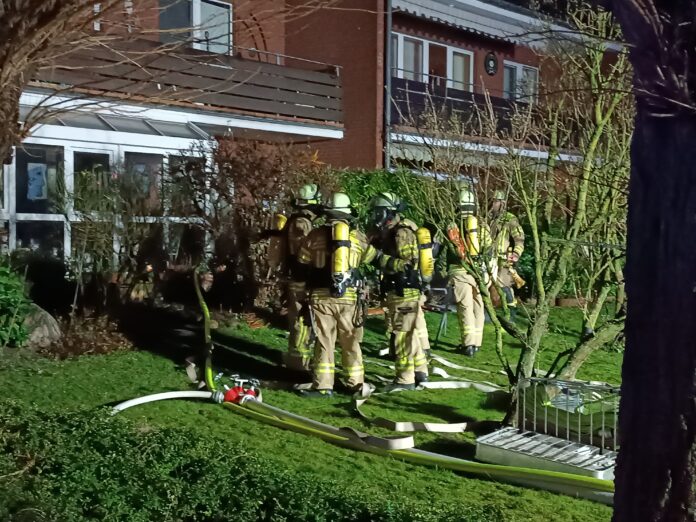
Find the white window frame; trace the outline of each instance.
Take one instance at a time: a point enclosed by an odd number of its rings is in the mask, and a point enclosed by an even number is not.
[[[471,80],[467,92],[473,92],[474,86],[474,60],[475,54],[473,51],[418,37],[402,33],[394,32],[393,35],[397,37],[397,64],[392,64],[392,67],[396,67],[397,77],[403,80],[404,76],[404,39],[408,39],[420,41],[422,45],[422,69],[421,74],[423,83],[428,83],[430,79],[429,68],[429,48],[430,44],[436,45],[447,49],[447,88],[454,88],[454,82],[452,77],[453,65],[453,52],[469,55],[470,59],[470,67],[469,76]]]
[[[205,37],[203,28],[201,27],[202,23],[201,14],[201,0],[191,0],[191,14],[193,43],[193,47],[200,50],[207,51],[204,41]],[[229,28],[230,32],[229,37],[229,44],[228,55],[232,54],[233,44],[233,7],[232,3],[224,2],[220,0],[206,0],[207,2],[227,8],[229,13]],[[225,54],[223,53],[214,53],[217,54]]]
[[[98,16],[101,12],[102,11],[101,7],[101,3],[94,3],[93,6],[93,16],[95,17],[93,21],[93,29],[96,33],[101,31],[101,22]]]
[[[463,90],[467,92],[473,92],[475,83],[474,78],[474,52],[467,50],[448,46],[447,53],[447,84],[448,88],[454,88],[455,83],[453,77],[454,53],[460,53],[458,54],[468,55],[469,59],[469,77],[470,81],[468,86]]]
[[[510,98],[507,99],[529,103],[533,103],[537,100],[538,94],[540,76],[538,67],[528,65],[506,60],[503,60],[503,74],[504,72],[504,67],[512,67],[516,69],[515,86],[515,92],[511,94]],[[536,90],[531,97],[525,95],[524,93],[520,92],[520,80],[522,77],[525,69],[530,69],[536,71],[537,77]],[[503,99],[505,96],[505,85],[503,85]]]
[[[180,155],[185,148],[172,148],[155,144],[151,147],[102,142],[94,143],[87,142],[90,130],[60,127],[60,131],[66,133],[66,138],[51,138],[32,136],[24,140],[22,144],[38,146],[59,146],[63,148],[63,170],[65,189],[71,195],[74,189],[74,152],[109,154],[112,169],[116,165],[124,164],[126,152],[163,155],[163,176],[167,175],[168,161],[170,155]],[[16,158],[13,158],[13,163],[5,168],[6,179],[5,184],[7,188],[6,199],[9,207],[0,211],[0,217],[9,223],[9,252],[17,248],[17,223],[28,222],[63,222],[63,256],[66,261],[72,256],[71,224],[81,221],[79,213],[70,208],[66,216],[59,213],[17,213],[16,208],[16,198],[10,196],[9,189],[16,197]],[[165,214],[164,216],[143,216],[137,217],[145,223],[162,223],[166,230],[171,223],[193,223],[196,218],[171,216]],[[120,246],[119,238],[114,235],[114,256],[116,256]],[[181,139],[176,141],[188,141],[192,144],[194,140]],[[75,141],[75,138],[84,138],[84,141]],[[154,138],[148,135],[148,139]]]

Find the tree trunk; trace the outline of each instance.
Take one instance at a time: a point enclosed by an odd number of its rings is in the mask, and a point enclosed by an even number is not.
[[[696,115],[687,112],[654,116],[646,105],[639,104],[632,149],[632,171],[630,184],[626,281],[629,300],[626,327],[626,348],[623,366],[619,429],[621,446],[616,474],[615,521],[683,521],[696,519],[696,492],[694,480],[696,464],[696,163],[690,158],[696,139]]]
[[[550,310],[548,304],[544,301],[540,301],[535,308],[535,314],[528,333],[526,342],[519,360],[516,374],[518,379],[521,378],[532,377],[539,348],[543,337],[548,331],[548,321]]]
[[[620,334],[624,327],[624,320],[621,318],[605,323],[596,331],[592,337],[581,342],[573,351],[568,358],[566,362],[558,373],[558,378],[564,380],[574,380],[578,371],[592,353],[613,341]]]

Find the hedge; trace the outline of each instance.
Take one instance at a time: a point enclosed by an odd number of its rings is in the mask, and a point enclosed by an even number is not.
[[[467,509],[459,504],[431,505],[425,484],[422,502],[391,497],[387,487],[366,491],[313,474],[281,467],[268,458],[254,453],[253,448],[215,438],[209,438],[178,428],[158,428],[135,423],[124,417],[113,417],[105,410],[74,413],[46,413],[19,402],[0,400],[0,520],[81,521],[85,520],[162,521],[221,521],[225,520],[302,521],[489,521],[504,520],[502,512],[494,506]]]

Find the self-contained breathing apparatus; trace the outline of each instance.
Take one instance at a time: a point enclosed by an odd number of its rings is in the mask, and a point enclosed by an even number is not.
[[[389,263],[384,267],[388,270],[380,274],[380,292],[383,296],[392,291],[403,297],[405,289],[410,288],[421,290],[427,288],[432,279],[435,269],[432,238],[429,230],[424,227],[419,228],[412,222],[408,220],[402,220],[394,226],[391,225],[399,218],[399,214],[405,210],[406,206],[397,196],[387,192],[377,195],[371,202],[373,223],[382,233],[385,252],[397,253],[396,237],[397,231],[401,228],[407,228],[416,234],[418,252],[414,264],[407,264],[405,270],[397,272],[389,269]],[[383,237],[386,231],[388,237]]]
[[[272,226],[269,232],[270,237],[268,251],[268,261],[270,270],[273,271],[279,270],[283,263],[286,249],[287,239],[284,229],[287,223],[288,218],[282,213],[274,214]]]

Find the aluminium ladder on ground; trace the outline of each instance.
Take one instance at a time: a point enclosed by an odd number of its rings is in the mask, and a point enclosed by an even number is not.
[[[482,461],[510,465],[530,466],[553,471],[561,471],[612,480],[617,450],[617,427],[619,388],[600,383],[590,383],[537,378],[521,379],[517,387],[518,410],[515,426],[503,428],[477,439],[477,458]]]

